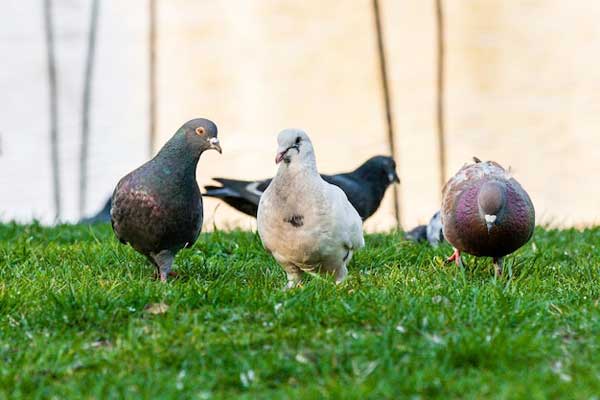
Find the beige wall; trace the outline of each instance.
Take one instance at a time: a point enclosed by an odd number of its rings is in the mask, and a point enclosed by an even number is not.
[[[314,141],[320,170],[326,172],[348,171],[372,155],[387,152],[375,47],[375,41],[369,1],[327,2],[216,2],[209,8],[204,4],[185,1],[161,2],[159,11],[166,22],[159,30],[160,70],[160,130],[165,141],[180,121],[199,115],[210,117],[218,122],[224,154],[206,154],[198,168],[201,184],[209,182],[212,176],[236,177],[249,179],[271,177],[276,171],[274,160],[277,133],[285,127],[300,127],[308,131]],[[246,224],[248,218],[224,206],[217,210],[217,222]],[[380,213],[371,222],[372,226],[390,227],[394,220],[389,197]],[[209,199],[205,204],[209,213],[219,203]],[[181,10],[187,7],[188,17],[181,19]]]
[[[320,171],[329,173],[350,170],[370,156],[387,152],[371,0],[321,1],[221,1],[158,0],[158,122],[161,144],[186,119],[203,115],[218,122],[225,154],[207,153],[199,165],[199,182],[206,185],[212,176],[263,178],[274,174],[275,133],[286,127],[306,128],[315,143]],[[447,174],[452,174],[473,155],[511,165],[515,175],[529,191],[538,210],[539,221],[565,225],[592,223],[599,221],[597,180],[600,138],[600,58],[600,3],[595,1],[525,0],[521,1],[481,0],[462,2],[446,0],[445,5],[447,28]],[[440,202],[435,122],[435,25],[433,1],[381,0],[396,128],[402,210],[406,227],[428,220]],[[147,157],[147,1],[137,0],[128,2],[102,1],[92,123],[91,174],[89,212],[100,204],[118,178]],[[11,0],[0,22],[10,28],[0,35],[0,48],[10,61],[0,72],[3,110],[0,126],[3,144],[0,169],[17,166],[21,176],[0,175],[5,194],[0,203],[4,219],[37,216],[47,221],[52,211],[46,148],[31,143],[47,143],[47,110],[40,2]],[[73,2],[57,0],[59,79],[61,83],[61,142],[66,219],[76,219],[78,128],[89,1]],[[252,226],[251,220],[214,201],[205,202],[208,224]],[[368,223],[368,230],[386,229],[394,225],[390,192],[379,212]],[[22,154],[34,154],[41,165],[35,167],[20,159]],[[22,24],[25,6],[40,24]],[[23,128],[22,121],[31,119],[38,114],[42,123]],[[22,182],[24,177],[38,182],[35,192]],[[25,94],[17,78],[26,81]],[[22,99],[37,98],[30,104]]]
[[[476,7],[457,7],[456,2],[448,9],[449,31],[449,140],[461,145],[449,157],[450,164],[457,167],[467,155],[474,154],[495,159],[513,167],[516,176],[529,190],[541,220],[562,224],[594,223],[599,221],[599,192],[598,188],[600,131],[600,71],[598,67],[600,44],[600,3],[593,1],[566,2],[559,0],[522,1],[516,6],[509,6],[514,2],[492,1],[479,1]]]

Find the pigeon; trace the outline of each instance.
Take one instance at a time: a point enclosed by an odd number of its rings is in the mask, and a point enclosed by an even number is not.
[[[426,236],[428,241],[434,248],[438,247],[440,243],[444,242],[443,227],[441,217],[441,212],[437,211],[432,217],[429,222],[426,228]]]
[[[258,232],[264,246],[284,269],[287,274],[286,290],[300,285],[304,272],[334,275],[335,283],[341,283],[347,275],[347,266],[356,250],[364,247],[362,221],[356,209],[352,206],[343,190],[325,181],[318,173],[313,146],[308,136],[304,131],[296,129],[286,129],[279,134],[276,162],[279,166],[276,175],[261,197],[258,208],[257,219]]]
[[[443,232],[443,227],[441,221],[441,214],[438,210],[431,218],[427,225],[420,225],[414,228],[405,234],[405,238],[412,241],[419,242],[427,241],[432,247],[436,248],[444,241]]]
[[[535,211],[530,197],[517,181],[498,163],[491,161],[483,162],[474,156],[475,163],[465,165],[446,184],[443,189],[441,215],[444,237],[454,248],[454,253],[447,261],[455,261],[457,265],[462,265],[461,251],[477,256],[492,257],[497,274],[502,275],[503,257],[515,251],[529,241],[533,234],[535,225]]]
[[[105,223],[111,220],[110,212],[111,208],[112,199],[110,196],[104,204],[103,208],[96,213],[95,215],[81,219],[78,223],[81,224],[88,224]]]
[[[325,181],[341,188],[347,196],[350,202],[358,212],[363,221],[373,215],[379,207],[387,188],[392,184],[400,182],[396,170],[396,165],[392,157],[382,156],[375,156],[365,162],[352,172],[334,175],[320,175]],[[272,179],[256,181],[248,181],[220,178],[212,178],[223,186],[205,186],[206,192],[203,196],[220,198],[234,208],[252,217],[256,217],[260,197],[270,184]]]
[[[196,169],[200,156],[205,150],[214,149],[221,153],[221,149],[217,134],[217,126],[210,120],[200,118],[187,121],[162,148],[154,158],[121,179],[115,189],[112,198],[111,220],[113,229],[118,239],[124,244],[129,244],[148,259],[156,268],[161,281],[165,282],[170,272],[175,256],[178,251],[195,243],[201,230],[203,219],[202,200],[196,178]]]
[[[405,239],[410,241],[419,242],[423,242],[427,240],[427,225],[419,225],[405,233]]]

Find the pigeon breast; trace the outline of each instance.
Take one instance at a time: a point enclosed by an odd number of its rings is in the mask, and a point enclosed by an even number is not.
[[[312,271],[319,267],[337,266],[344,258],[350,249],[357,249],[364,246],[362,234],[362,221],[342,190],[338,187],[327,183],[318,175],[305,177],[296,175],[294,179],[284,180],[275,179],[262,196],[258,216],[259,233],[265,246],[273,255],[278,262],[284,264],[293,264],[305,271]]]
[[[533,205],[528,195],[518,182],[497,163],[489,161],[464,166],[446,185],[443,190],[442,219],[444,236],[455,248],[476,256],[502,257],[513,252],[526,243],[532,236],[535,223],[535,214]],[[485,219],[480,210],[478,199],[481,188],[488,182],[494,182],[503,190],[504,196],[503,205],[492,228],[488,230]]]
[[[195,242],[200,232],[202,224],[202,201],[197,183],[194,176],[172,172],[172,168],[164,163],[159,162],[155,159],[151,161],[124,177],[117,186],[113,195],[112,220],[114,230],[120,240],[130,245],[143,254],[147,255],[158,250],[168,249],[176,251]]]
[[[302,179],[287,181],[274,180],[265,192],[261,198],[262,205],[259,209],[259,223],[260,234],[266,248],[273,252],[276,259],[282,259],[295,264],[308,266],[322,262],[320,247],[320,240],[329,233],[327,228],[330,224],[322,224],[329,218],[325,211],[326,205],[326,200],[323,195],[322,186],[318,180]],[[261,210],[268,210],[268,212],[261,212]]]

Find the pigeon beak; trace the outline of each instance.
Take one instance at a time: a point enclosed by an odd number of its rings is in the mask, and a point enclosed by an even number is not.
[[[222,154],[222,150],[220,144],[219,139],[215,137],[213,137],[209,139],[210,147],[210,149],[213,149],[219,152],[219,154]]]
[[[293,145],[289,147],[284,149],[284,150],[279,152],[276,157],[275,162],[277,164],[284,160],[285,157],[290,150],[293,149],[297,150],[299,153],[299,146],[297,145]],[[281,149],[280,147],[279,151]]]
[[[276,164],[279,164],[283,159],[285,157],[286,151],[285,151],[277,154],[275,161]]]
[[[390,183],[400,183],[400,179],[399,178],[395,172],[396,171],[388,173],[388,179]]]
[[[487,215],[487,213],[484,217],[486,222],[486,226],[489,234],[496,221],[497,217],[496,215]]]

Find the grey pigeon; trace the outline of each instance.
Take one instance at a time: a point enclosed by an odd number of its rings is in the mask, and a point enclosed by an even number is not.
[[[429,222],[426,228],[426,236],[429,243],[434,247],[438,247],[440,243],[444,242],[443,227],[441,217],[441,212],[437,211],[432,217]]]
[[[92,224],[110,222],[111,218],[110,212],[111,208],[112,197],[109,197],[107,201],[104,204],[103,208],[94,215],[93,216],[81,219],[78,223],[81,224]]]
[[[443,228],[441,221],[441,214],[438,210],[431,218],[427,225],[420,225],[407,232],[405,236],[407,240],[418,242],[422,242],[426,241],[433,247],[438,247],[440,243],[444,241]]]
[[[365,162],[355,170],[349,173],[330,175],[320,175],[325,181],[341,188],[345,193],[351,203],[364,221],[375,213],[379,207],[387,189],[392,183],[400,183],[396,171],[396,165],[392,157],[382,156],[375,156]],[[260,197],[269,185],[272,179],[256,181],[248,181],[220,178],[212,178],[223,186],[205,186],[206,192],[203,196],[220,198],[234,208],[252,217],[256,217]]]
[[[217,135],[217,126],[210,120],[200,118],[191,120],[184,124],[164,146],[154,158],[121,179],[117,185],[112,198],[111,221],[116,236],[124,244],[129,244],[136,250],[147,257],[156,268],[161,281],[166,281],[178,251],[195,243],[201,230],[203,219],[202,200],[196,178],[196,169],[200,156],[205,150],[214,149],[221,153],[221,149]]]
[[[354,251],[364,246],[361,218],[340,188],[325,181],[318,173],[313,145],[304,130],[288,129],[281,132],[278,137],[278,150],[276,161],[279,165],[277,174],[260,199],[257,218],[258,231],[264,246],[282,266],[287,274],[288,283],[286,288],[293,288],[300,283],[305,272],[330,274],[334,276],[336,283],[342,282],[347,274],[347,266],[351,259]]]
[[[423,242],[427,240],[427,226],[425,225],[419,225],[405,233],[405,239],[410,241],[419,242]]]
[[[529,241],[533,234],[535,223],[535,210],[529,196],[517,181],[502,167],[497,163],[492,161],[482,162],[474,157],[475,163],[463,166],[454,177],[450,179],[443,189],[441,217],[442,215],[443,232],[446,239],[455,249],[454,254],[447,260],[462,265],[461,251],[477,256],[493,257],[497,275],[502,274],[503,257],[515,251]]]

